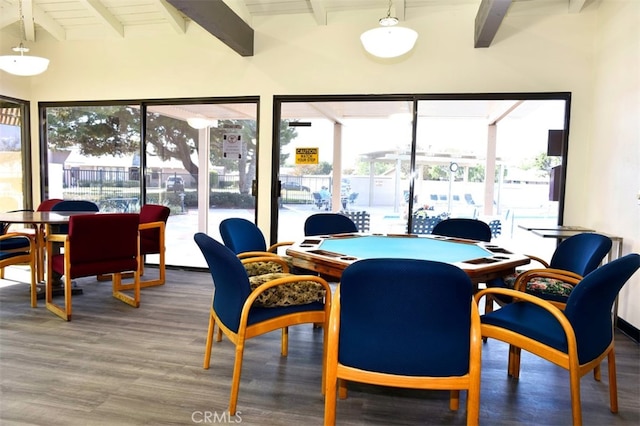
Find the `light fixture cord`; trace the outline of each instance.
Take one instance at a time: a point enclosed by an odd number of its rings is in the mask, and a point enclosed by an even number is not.
[[[389,0],[388,9],[387,15],[386,18],[390,18],[391,16],[390,12],[392,5],[392,0]]]

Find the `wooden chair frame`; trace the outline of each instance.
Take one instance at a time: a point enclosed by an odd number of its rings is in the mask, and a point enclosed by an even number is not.
[[[23,254],[16,256],[10,257],[0,261],[0,278],[4,279],[5,267],[13,265],[24,264],[28,264],[30,268],[30,303],[33,308],[37,307],[37,283],[36,278],[37,256],[37,249],[32,234],[19,232],[9,232],[0,236],[0,241],[18,237],[23,237],[27,239],[29,243],[27,253],[24,248],[16,250]]]
[[[150,229],[158,228],[160,235],[159,237],[160,245],[159,249],[158,278],[146,280],[142,279],[144,272],[144,255],[140,256],[139,268],[140,284],[141,288],[164,285],[166,280],[165,239],[165,232],[166,226],[165,222],[158,221],[156,222],[141,223],[139,226],[139,231]],[[127,283],[119,285],[121,290],[130,290],[135,288],[135,283]],[[98,281],[108,281],[112,279],[112,274],[107,275],[101,275],[97,276]],[[123,279],[133,278],[134,274],[132,273],[123,273],[121,277]]]
[[[47,253],[53,253],[53,243],[64,243],[64,304],[61,306],[53,302],[53,269],[50,255],[47,264],[47,270],[46,293],[45,297],[46,303],[46,308],[64,320],[70,321],[72,316],[72,280],[70,271],[71,265],[70,259],[71,251],[69,236],[65,234],[53,234],[48,231],[46,245],[47,249]],[[117,273],[106,275],[112,278],[112,293],[113,297],[135,308],[139,307],[140,303],[140,267],[141,259],[139,253],[140,249],[139,236],[138,238],[137,261],[138,265],[138,269],[132,272],[134,281],[132,284],[122,285],[122,278],[124,273]],[[129,290],[133,288],[133,296],[123,293],[123,290]]]
[[[224,325],[212,306],[210,312],[203,367],[209,369],[215,328],[217,323],[218,329],[216,337],[217,342],[221,342],[223,333],[236,346],[229,407],[229,414],[235,416],[237,405],[245,342],[249,339],[278,329],[282,329],[281,342],[281,356],[288,356],[288,326],[310,323],[314,324],[318,323],[323,324],[325,330],[327,329],[331,303],[331,290],[327,282],[318,276],[304,275],[292,275],[288,277],[275,279],[261,285],[251,293],[244,303],[241,315],[239,328],[237,333],[231,330]],[[315,281],[324,287],[325,295],[324,311],[312,311],[289,314],[274,318],[251,325],[247,325],[249,312],[258,296],[270,288],[300,281]],[[275,256],[268,256],[254,257],[242,260],[242,263],[259,262],[276,262],[281,264],[284,271],[288,272],[286,261]],[[327,335],[325,332],[323,340],[323,346],[322,389],[324,389],[327,342]]]
[[[450,390],[450,402],[449,406],[451,410],[458,410],[460,399],[460,390],[467,389],[467,425],[478,425],[479,415],[481,363],[481,335],[478,309],[476,303],[471,303],[470,358],[470,372],[462,376],[444,377],[429,377],[397,375],[364,370],[343,365],[338,362],[338,351],[341,307],[340,298],[340,286],[338,286],[332,302],[329,324],[327,331],[328,337],[326,366],[324,426],[336,425],[336,390],[340,399],[345,399],[347,395],[346,380],[383,386],[391,386],[405,388],[439,390]]]
[[[492,294],[500,294],[513,297],[516,304],[518,300],[535,304],[551,313],[557,320],[564,331],[568,344],[568,352],[564,353],[533,339],[506,329],[486,324],[481,325],[482,336],[499,340],[509,344],[508,367],[508,376],[519,379],[521,349],[525,350],[551,362],[569,371],[572,416],[574,425],[582,424],[580,388],[580,378],[593,370],[595,380],[600,381],[600,363],[607,357],[608,363],[610,410],[613,414],[618,412],[617,386],[614,342],[613,338],[609,347],[596,358],[585,364],[579,364],[576,337],[572,326],[563,313],[561,309],[548,301],[524,292],[510,289],[496,288],[483,289],[476,294],[475,298],[478,303],[482,297]]]

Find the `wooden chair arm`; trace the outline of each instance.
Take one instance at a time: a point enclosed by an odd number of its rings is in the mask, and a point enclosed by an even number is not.
[[[325,291],[325,307],[331,306],[331,289],[327,281],[318,276],[312,275],[291,275],[289,276],[275,279],[262,284],[251,292],[244,304],[241,315],[240,324],[246,324],[248,318],[249,312],[258,296],[271,288],[292,283],[306,281],[314,281],[321,285]],[[327,314],[329,313],[327,309]]]
[[[543,265],[544,268],[549,268],[549,263],[543,259],[537,256],[533,255],[525,255],[528,257],[532,260],[533,260]]]
[[[571,285],[575,286],[584,278],[578,274],[569,271],[551,268],[546,268],[542,269],[533,269],[522,272],[515,280],[513,290],[526,292],[526,285],[531,279],[539,277],[560,280]]]
[[[156,221],[158,222],[151,222],[143,223],[139,224],[139,230],[152,229],[157,228],[162,229],[166,226],[165,222],[161,221]]]
[[[33,239],[33,234],[22,232],[17,231],[13,232],[14,231],[4,234],[0,235],[0,240],[8,239],[12,237],[24,237],[29,239]]]
[[[482,297],[493,294],[508,296],[513,298],[515,303],[519,303],[521,302],[534,304],[546,310],[554,316],[563,329],[567,338],[569,345],[569,350],[576,351],[576,340],[574,331],[572,326],[562,310],[550,302],[531,294],[526,293],[510,289],[493,287],[481,290],[474,296],[477,305]]]
[[[290,246],[294,244],[296,242],[292,241],[282,241],[284,242],[279,242],[272,245],[266,250],[269,252],[273,252],[274,254],[277,250],[277,248],[285,246]]]
[[[276,254],[271,252],[257,251],[251,251],[247,252],[239,253],[237,256],[240,260],[255,257],[263,257],[267,256],[274,257],[280,257]]]
[[[241,259],[242,265],[246,265],[251,263],[262,262],[276,263],[282,266],[282,273],[289,273],[289,267],[286,261],[277,255],[271,254],[272,255],[257,256]]]
[[[47,234],[47,238],[46,236],[47,241],[54,242],[65,242],[68,236],[66,235],[68,234]]]

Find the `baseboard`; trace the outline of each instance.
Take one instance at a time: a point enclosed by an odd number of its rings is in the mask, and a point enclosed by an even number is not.
[[[640,333],[639,329],[635,327],[621,318],[617,318],[617,328],[622,332],[633,340],[637,343],[640,343]]]

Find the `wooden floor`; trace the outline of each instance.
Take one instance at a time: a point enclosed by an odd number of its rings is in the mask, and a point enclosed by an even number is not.
[[[289,357],[280,358],[278,332],[250,340],[246,347],[237,416],[229,418],[226,413],[233,362],[233,346],[226,340],[214,345],[211,369],[203,370],[202,363],[212,286],[209,273],[170,270],[166,286],[143,289],[141,307],[137,310],[111,297],[109,283],[88,279],[78,280],[85,294],[73,298],[73,322],[64,322],[41,306],[35,309],[29,308],[27,284],[8,285],[0,288],[0,425],[187,425],[231,422],[252,425],[321,425],[323,420],[323,398],[320,391],[322,330],[306,326],[291,328]],[[491,340],[484,345],[480,422],[486,425],[570,425],[571,419],[567,372],[524,352],[519,382],[506,376],[506,345]],[[338,401],[337,420],[340,425],[465,425],[464,399],[459,413],[448,410],[448,393],[444,391],[415,391],[352,385],[348,399]],[[581,380],[584,423],[588,425],[640,425],[640,353],[638,344],[620,333],[617,337],[619,414],[611,414],[608,407],[608,376],[605,362],[602,382],[595,382],[590,374]]]

